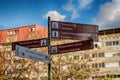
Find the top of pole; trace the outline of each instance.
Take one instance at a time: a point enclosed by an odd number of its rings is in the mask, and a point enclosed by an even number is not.
[[[50,16],[48,16],[48,21],[50,21]]]

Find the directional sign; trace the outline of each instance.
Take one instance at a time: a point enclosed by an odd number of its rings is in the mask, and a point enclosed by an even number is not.
[[[47,38],[42,38],[44,39],[40,39],[30,40],[17,42],[13,42],[12,45],[12,50],[15,50],[15,45],[18,45],[23,46],[29,48],[34,48],[43,47],[47,46]]]
[[[29,59],[37,61],[40,61],[48,63],[50,62],[50,55],[49,54],[45,54],[41,52],[34,51],[24,47],[16,45],[16,50],[15,48],[16,52],[16,56]]]
[[[76,42],[65,44],[54,46],[51,47],[51,53],[54,54],[64,53],[71,52],[84,50],[93,49],[93,40],[85,40],[87,41]]]
[[[98,41],[98,25],[83,24],[79,24],[67,22],[61,22],[55,21],[51,21],[51,37],[54,38],[69,39],[73,39],[84,40],[93,39],[94,41]]]

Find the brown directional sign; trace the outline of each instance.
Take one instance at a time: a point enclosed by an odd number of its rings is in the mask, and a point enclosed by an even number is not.
[[[93,40],[87,40],[85,41],[77,42],[65,44],[54,46],[51,47],[51,53],[54,54],[65,53],[70,52],[79,51],[86,50],[93,49]]]
[[[54,38],[69,39],[85,40],[92,39],[95,41],[98,41],[98,25],[83,24],[72,23],[68,22],[63,22],[55,21],[51,21],[51,37]]]
[[[15,50],[15,46],[17,45],[22,46],[29,48],[34,48],[43,47],[47,46],[47,38],[42,38],[44,39],[40,39],[30,40],[17,42],[13,42],[12,45],[12,50]]]

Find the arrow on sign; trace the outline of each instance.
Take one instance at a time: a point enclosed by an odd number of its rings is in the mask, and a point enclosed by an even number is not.
[[[70,52],[79,51],[86,50],[93,49],[93,40],[85,40],[87,41],[76,42],[65,44],[54,46],[51,47],[52,51],[51,52],[52,54],[65,53]]]

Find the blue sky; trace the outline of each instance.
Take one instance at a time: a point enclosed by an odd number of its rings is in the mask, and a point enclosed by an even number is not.
[[[92,24],[96,24],[99,25],[99,29],[105,29],[116,28],[120,27],[120,0],[0,0],[0,29],[5,29],[9,28],[25,26],[29,25],[36,24],[46,27],[47,27],[47,17],[50,16],[52,20],[63,21],[73,22],[78,23]]]

